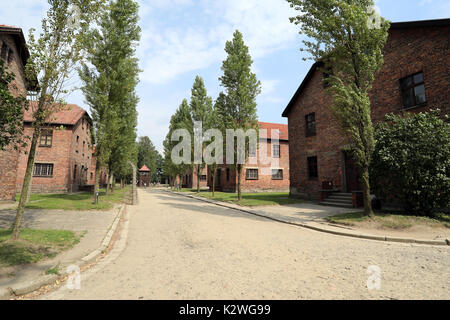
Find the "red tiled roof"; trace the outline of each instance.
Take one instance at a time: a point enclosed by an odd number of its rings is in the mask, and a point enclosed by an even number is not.
[[[22,29],[16,26],[12,26],[8,25],[0,24],[0,28],[16,29]]]
[[[18,53],[22,61],[23,66],[25,67],[30,57],[30,55],[22,29],[19,27],[0,24],[0,33],[12,35],[18,50]],[[39,86],[36,74],[33,74],[26,82],[26,86],[28,90],[39,91]]]
[[[77,105],[73,104],[68,104],[61,108],[54,108],[58,109],[50,115],[49,119],[47,119],[46,123],[52,124],[71,125],[75,125],[86,113],[86,111]],[[24,112],[24,122],[33,122],[33,112],[36,111],[37,105],[37,101],[30,101],[30,106],[28,110]]]
[[[288,125],[286,124],[273,123],[263,122],[258,122],[260,129],[266,129],[267,131],[267,137],[261,131],[260,136],[262,138],[266,138],[271,139],[272,132],[270,131],[274,130],[278,130],[279,136],[279,140],[289,140],[288,129]]]
[[[150,172],[150,169],[144,164],[140,170],[139,168],[139,171],[144,172]]]

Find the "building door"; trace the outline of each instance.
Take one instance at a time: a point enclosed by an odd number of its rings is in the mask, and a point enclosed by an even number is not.
[[[358,167],[356,165],[351,153],[346,151],[344,151],[344,158],[345,178],[346,192],[359,191],[361,190],[360,175]]]

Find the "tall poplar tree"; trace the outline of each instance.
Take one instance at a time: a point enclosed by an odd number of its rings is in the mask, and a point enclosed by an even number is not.
[[[140,39],[140,28],[138,24],[138,4],[132,0],[115,0],[109,2],[108,6],[101,14],[98,23],[99,27],[89,31],[89,50],[87,59],[90,64],[83,64],[79,73],[84,85],[82,89],[87,102],[90,107],[95,129],[97,166],[94,193],[98,191],[100,168],[107,168],[109,176],[113,177],[115,170],[123,173],[127,161],[137,162],[137,150],[135,150],[137,115],[136,108],[138,100],[135,90],[138,80],[138,61],[135,54],[137,44]],[[107,189],[109,193],[109,182]]]
[[[369,176],[369,168],[374,147],[374,133],[371,116],[369,92],[375,79],[376,73],[380,70],[383,63],[383,49],[387,40],[390,23],[376,14],[373,0],[287,0],[294,9],[300,12],[298,16],[291,18],[291,22],[300,26],[300,33],[308,37],[304,42],[305,48],[301,50],[308,52],[313,60],[324,62],[324,70],[331,75],[325,80],[329,85],[328,90],[333,97],[334,102],[331,106],[344,134],[350,138],[355,160],[361,172],[365,214],[369,216],[373,215],[371,204]]]
[[[197,193],[200,193],[200,178],[202,170],[205,166],[205,162],[203,158],[203,153],[205,146],[203,139],[204,133],[206,130],[212,110],[212,98],[207,95],[207,91],[204,84],[204,80],[200,77],[196,76],[191,92],[191,98],[189,106],[190,120],[193,122],[197,121],[202,123],[202,130],[199,132],[191,132],[192,136],[192,150],[194,151],[192,154],[195,160],[196,156],[194,152],[196,151],[199,153],[197,156],[199,163],[192,162],[195,169],[197,176]],[[191,130],[194,126],[193,123],[186,129]],[[194,146],[197,142],[198,146]]]
[[[185,129],[191,125],[192,123],[190,112],[190,108],[187,99],[184,99],[176,111],[172,116],[170,120],[169,131],[163,144],[164,146],[164,173],[171,178],[172,183],[174,183],[178,175],[180,178],[188,169],[192,168],[192,165],[183,163],[181,164],[175,164],[172,160],[172,151],[174,147],[179,143],[172,140],[172,134],[175,130],[180,129]]]
[[[37,39],[34,34],[34,29],[30,30],[27,46],[30,52],[30,58],[25,68],[27,78],[32,79],[36,73],[40,91],[37,97],[37,102],[33,110],[33,134],[31,139],[25,175],[15,221],[12,227],[12,240],[18,239],[25,206],[30,191],[31,181],[38,139],[41,132],[41,128],[54,112],[64,107],[63,95],[68,93],[67,83],[76,67],[83,57],[86,31],[93,17],[98,13],[103,0],[47,0],[50,6],[46,17],[42,21],[42,32]]]
[[[257,106],[256,99],[257,95],[261,92],[261,83],[257,79],[255,74],[251,72],[252,60],[248,48],[244,43],[243,36],[237,29],[233,35],[233,40],[226,42],[225,50],[228,56],[223,62],[221,69],[224,75],[219,78],[220,83],[224,88],[223,102],[218,105],[220,114],[226,129],[241,129],[245,132],[249,129],[253,129],[258,130]],[[238,201],[242,200],[241,187],[241,177],[243,165],[235,161],[232,167],[237,171],[238,179]],[[248,154],[248,141],[246,141],[246,148],[245,157],[247,160]]]

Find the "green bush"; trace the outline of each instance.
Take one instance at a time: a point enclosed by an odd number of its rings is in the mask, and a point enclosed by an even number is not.
[[[407,212],[416,215],[433,216],[438,210],[450,207],[450,128],[449,117],[445,114],[445,120],[441,119],[439,110],[403,116],[390,114],[385,117],[386,122],[380,122],[375,128],[375,135],[376,143],[371,168],[372,188],[376,195],[384,199],[399,201]]]

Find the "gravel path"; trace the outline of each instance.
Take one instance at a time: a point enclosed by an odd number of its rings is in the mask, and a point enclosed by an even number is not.
[[[184,197],[157,191],[139,191],[140,203],[138,207],[128,207],[127,219],[122,226],[121,237],[110,254],[94,268],[82,274],[81,290],[69,290],[64,287],[41,298],[44,299],[426,299],[450,299],[450,248],[396,243],[387,243],[329,235],[271,221]],[[368,279],[367,268],[374,265],[381,269],[380,290],[369,290],[366,283]]]

